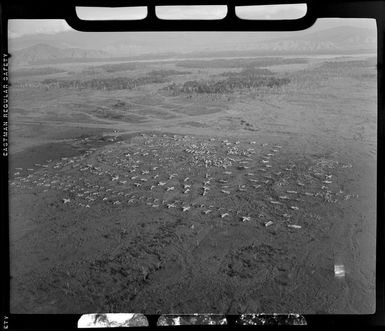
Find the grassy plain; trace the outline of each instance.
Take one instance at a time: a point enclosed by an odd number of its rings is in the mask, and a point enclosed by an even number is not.
[[[375,57],[270,58],[143,62],[104,64],[39,66],[11,71],[10,150],[9,170],[10,184],[11,313],[54,313],[119,312],[172,313],[208,312],[234,314],[253,312],[339,313],[373,313],[375,300],[376,160],[377,151],[376,76]],[[343,265],[344,275],[336,272]]]

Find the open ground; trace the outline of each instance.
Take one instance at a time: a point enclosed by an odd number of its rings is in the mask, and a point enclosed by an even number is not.
[[[11,313],[84,313],[88,312],[201,313],[295,312],[304,314],[325,313],[370,313],[374,312],[377,124],[376,119],[376,76],[375,57],[350,57],[324,58],[270,58],[176,61],[44,66],[11,72],[10,147],[9,174],[11,265]]]

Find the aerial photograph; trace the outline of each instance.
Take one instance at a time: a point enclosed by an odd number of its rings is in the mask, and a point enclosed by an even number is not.
[[[199,313],[228,314],[265,313],[329,314],[370,314],[375,312],[376,183],[377,141],[377,33],[374,19],[317,19],[313,26],[303,31],[251,32],[175,32],[82,32],[74,30],[63,20],[10,20],[8,25],[9,71],[9,151],[10,307],[13,314],[80,314],[100,312],[111,313],[180,314]]]

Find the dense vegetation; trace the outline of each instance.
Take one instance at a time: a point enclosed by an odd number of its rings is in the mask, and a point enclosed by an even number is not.
[[[112,73],[124,71],[130,71],[138,69],[143,69],[146,65],[146,64],[138,62],[128,62],[124,63],[119,63],[107,64],[95,66],[91,66],[83,70],[82,69],[82,73],[88,74],[91,73]],[[190,72],[185,72],[174,70],[157,70],[152,72],[155,73],[166,75],[175,75],[188,73]]]
[[[169,76],[180,74],[185,74],[190,72],[182,72],[174,70],[155,70],[150,72],[146,76],[136,77],[115,77],[84,79],[46,79],[41,82],[44,85],[49,87],[64,88],[89,89],[104,90],[117,90],[126,89],[130,90],[139,86],[150,84],[169,82]]]
[[[274,77],[272,72],[268,70],[267,71],[263,70],[252,69],[250,70],[243,70],[240,72],[230,72],[223,74],[228,77],[223,80],[216,81],[212,80],[188,81],[181,85],[173,84],[169,85],[164,89],[175,95],[183,93],[196,93],[201,94],[205,93],[216,94],[230,93],[236,90],[257,88],[262,87],[266,87],[270,88],[275,87],[279,87],[290,82],[289,78],[282,78]]]
[[[251,58],[244,59],[240,58],[234,59],[225,59],[203,60],[188,60],[177,62],[176,66],[188,68],[204,69],[215,68],[233,68],[256,67],[265,67],[274,65],[289,64],[298,64],[307,63],[307,59],[297,58],[288,58],[270,57],[266,58],[262,57],[249,59]]]
[[[140,64],[136,62],[134,63],[120,63],[108,64],[96,66],[92,66],[87,68],[83,70],[83,73],[102,72],[112,73],[122,71],[134,70],[138,68],[140,68]]]
[[[322,70],[351,70],[354,68],[365,68],[370,67],[374,68],[376,66],[377,62],[376,58],[369,58],[366,60],[360,60],[338,61],[326,61],[319,66],[318,68]]]
[[[370,58],[366,60],[333,61],[326,61],[312,69],[312,74],[322,75],[329,77],[345,77],[349,76],[356,79],[369,78],[375,78],[377,75],[377,60],[374,58]]]
[[[13,78],[22,77],[33,76],[60,73],[66,72],[66,70],[50,67],[42,67],[38,68],[28,68],[20,69],[16,70],[11,73]]]
[[[166,70],[164,69],[160,69],[162,70],[154,70],[150,72],[149,71],[149,75],[165,76],[180,75],[191,74],[191,72],[187,71],[179,71],[170,69]]]
[[[107,90],[117,90],[126,89],[130,90],[142,85],[158,83],[163,83],[168,81],[167,77],[163,75],[154,75],[150,75],[134,78],[123,77],[103,78],[96,78],[85,80],[80,79],[72,80],[44,79],[41,83],[49,87],[66,88],[86,89]]]
[[[251,67],[253,68],[246,68],[238,72],[233,71],[221,73],[220,75],[222,76],[231,77],[238,77],[242,76],[244,77],[262,75],[274,75],[274,71],[273,73],[271,70],[264,68],[257,68]]]

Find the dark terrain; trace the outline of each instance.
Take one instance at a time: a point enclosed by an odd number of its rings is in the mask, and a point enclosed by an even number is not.
[[[11,313],[78,313],[97,312],[190,313],[218,313],[235,314],[251,312],[369,314],[375,310],[376,153],[376,62],[374,57],[270,58],[143,62],[72,65],[68,64],[27,67],[10,72],[12,106],[10,111],[11,153],[9,161],[10,174]]]

